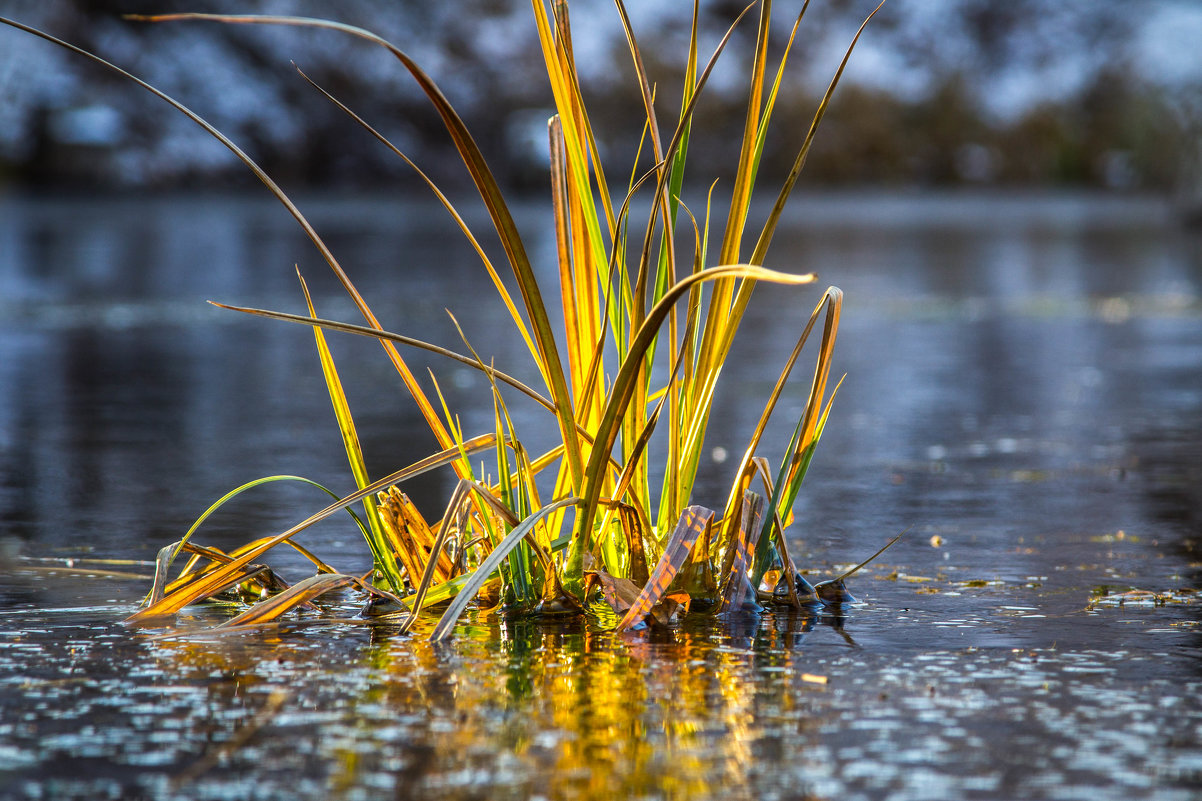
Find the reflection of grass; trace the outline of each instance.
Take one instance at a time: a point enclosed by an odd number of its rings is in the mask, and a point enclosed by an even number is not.
[[[823,688],[825,677],[809,673],[816,665],[789,644],[815,623],[805,612],[776,615],[772,625],[743,629],[705,620],[624,639],[580,625],[548,625],[529,620],[477,621],[465,628],[455,650],[454,667],[431,646],[384,640],[369,651],[377,689],[361,700],[366,718],[405,718],[415,710],[430,708],[455,725],[422,730],[432,747],[419,775],[405,777],[410,795],[421,795],[424,785],[474,777],[489,786],[489,797],[504,796],[506,781],[537,781],[537,793],[550,798],[619,798],[648,796],[675,798],[750,798],[755,768],[766,757],[758,749],[775,728],[764,720],[809,719],[801,712]],[[375,746],[347,755],[342,782],[351,787],[382,758]],[[513,760],[507,770],[496,763],[498,752]],[[451,693],[445,683],[457,676]]]
[[[335,273],[367,322],[363,327],[319,318],[302,278],[307,315],[248,309],[242,311],[310,325],[358,491],[286,531],[226,554],[182,541],[163,550],[149,604],[130,620],[155,618],[226,590],[278,595],[238,619],[239,623],[265,622],[329,589],[355,584],[407,606],[406,630],[423,607],[451,601],[431,637],[447,637],[466,604],[477,598],[515,610],[581,610],[622,629],[689,611],[755,608],[758,595],[792,603],[845,600],[840,578],[834,594],[799,581],[781,535],[828,417],[834,392],[828,382],[843,293],[831,286],[813,309],[761,412],[719,512],[690,504],[717,383],[745,310],[758,284],[805,285],[815,278],[763,268],[774,232],[852,48],[848,51],[798,146],[796,157],[766,221],[756,231],[749,216],[765,138],[803,6],[774,72],[769,66],[771,3],[760,4],[758,34],[748,75],[749,99],[725,223],[711,213],[714,188],[700,217],[680,202],[689,141],[708,121],[697,116],[696,103],[735,26],[705,62],[700,58],[696,8],[678,112],[671,127],[662,129],[654,107],[666,93],[652,84],[621,1],[617,3],[642,101],[640,147],[623,185],[605,171],[577,76],[567,2],[534,0],[534,18],[557,113],[548,123],[558,286],[540,283],[499,186],[466,126],[431,78],[400,49],[365,30],[333,22],[300,18],[188,15],[171,17],[324,29],[381,47],[397,58],[433,104],[487,208],[512,274],[506,281],[450,201],[404,154],[362,118],[328,94],[354,121],[417,171],[471,243],[539,372],[538,386],[530,387],[497,368],[462,334],[461,352],[386,331],[333,254],[287,195],[242,151],[192,111],[138,80],[229,147],[291,212]],[[382,479],[369,476],[349,405],[325,337],[329,329],[378,339],[443,450]],[[255,560],[313,523],[362,500],[362,528],[375,562],[370,580],[328,574],[289,588]],[[396,345],[428,349],[481,371],[491,383],[493,429],[470,437],[434,381],[424,386],[411,371]],[[764,433],[803,347],[820,322],[820,342],[808,399],[775,469],[760,452]],[[409,477],[443,465],[452,467],[460,480],[442,519],[428,523],[395,485]],[[508,411],[514,401],[540,404],[560,444],[544,454],[530,453]],[[167,568],[181,550],[192,554],[184,573],[168,585]],[[652,458],[663,460],[663,484],[652,487]],[[559,332],[552,327],[553,291],[565,322]],[[333,569],[305,551],[324,574]],[[115,70],[108,62],[58,42]]]

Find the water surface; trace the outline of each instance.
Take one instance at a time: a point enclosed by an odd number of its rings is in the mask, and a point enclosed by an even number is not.
[[[355,319],[329,272],[278,205],[242,198],[0,199],[0,798],[11,798],[810,798],[1193,798],[1202,782],[1202,606],[1198,602],[1202,490],[1202,245],[1158,202],[1123,198],[833,195],[801,198],[773,249],[768,266],[814,272],[847,292],[835,371],[848,373],[796,510],[793,553],[819,578],[857,561],[907,525],[909,534],[850,586],[863,602],[838,616],[780,613],[617,635],[573,623],[473,618],[442,648],[379,626],[294,621],[264,632],[220,639],[157,638],[119,626],[146,588],[146,566],[102,560],[150,560],[220,494],[246,480],[278,472],[306,475],[345,493],[352,486],[307,330],[243,317],[205,305],[207,299],[301,311],[294,264],[313,286],[320,315]],[[519,376],[533,373],[467,247],[435,209],[403,201],[313,198],[301,202],[389,328],[450,344],[458,340],[443,308],[453,309],[474,344]],[[718,507],[739,450],[819,290],[760,291],[725,375],[695,502]],[[336,337],[335,349],[375,472],[400,468],[434,447],[376,344]],[[313,489],[273,485],[212,520],[197,537],[225,548],[280,529],[326,504]],[[470,433],[490,426],[489,389],[470,372],[415,355],[415,373],[432,366]],[[368,554],[351,525],[332,519],[301,538],[342,570],[366,570]],[[534,205],[518,213],[539,269],[552,273],[544,218]],[[436,515],[451,487],[436,474],[409,487],[420,506]],[[223,619],[222,610],[192,609],[177,624],[189,632]],[[537,443],[544,418],[515,403],[516,425]],[[307,576],[304,564],[283,553],[274,562],[292,580]],[[794,416],[805,395],[804,374],[783,405]],[[782,449],[790,428],[783,418],[766,445]],[[349,595],[333,613],[354,614]]]

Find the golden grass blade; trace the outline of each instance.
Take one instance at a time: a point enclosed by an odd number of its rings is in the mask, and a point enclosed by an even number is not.
[[[699,0],[694,0],[690,32],[690,41],[683,82],[680,117],[678,123],[682,129],[671,163],[667,194],[668,210],[666,218],[670,220],[673,232],[676,225],[678,208],[682,205],[680,199],[683,183],[691,125],[691,117],[686,117],[685,112],[691,105],[691,99],[696,90],[698,50]],[[658,301],[664,291],[677,280],[675,269],[675,239],[665,232],[661,239],[659,264],[657,273],[654,300]],[[671,315],[669,324],[671,341],[675,342],[678,338],[675,315]]]
[[[583,461],[572,412],[572,403],[545,304],[520,234],[496,181],[467,127],[433,80],[406,54],[394,45],[366,29],[331,21],[300,17],[241,15],[174,14],[168,15],[131,17],[150,21],[191,20],[208,20],[236,24],[261,24],[284,25],[332,30],[353,36],[383,47],[399,60],[414,79],[438,112],[489,212],[514,272],[534,334],[540,369],[546,378],[559,421],[567,459],[575,482],[579,484],[583,476]],[[440,439],[445,448],[451,441]],[[432,409],[429,418],[436,419]],[[373,317],[369,322],[378,327]]]
[[[213,573],[234,560],[237,554],[227,554],[215,548],[202,546],[189,542],[182,545],[182,550],[192,554],[192,557],[176,579],[167,584],[161,591],[163,595],[175,592],[200,579]],[[259,571],[260,565],[252,565],[248,569],[256,572],[255,579],[245,579],[259,584],[261,588],[268,590],[283,590],[288,588],[289,584],[271,570]],[[207,559],[210,563],[202,569],[196,570],[197,565]]]
[[[681,114],[681,118],[665,151],[665,158],[674,159],[686,135],[696,103],[716,64],[738,25],[746,14],[756,3],[752,2],[738,15],[716,47],[698,79],[696,86]],[[639,274],[644,275],[648,269],[655,229],[655,218],[660,209],[660,202],[666,190],[671,171],[657,170],[659,178],[650,218],[647,227],[640,258]],[[724,260],[720,264],[736,264],[738,259]]]
[[[660,326],[675,302],[695,284],[730,276],[747,277],[784,284],[797,285],[813,282],[813,274],[797,275],[782,273],[748,265],[730,265],[710,268],[684,278],[673,287],[650,312],[632,342],[631,349],[622,363],[606,404],[604,414],[598,426],[595,440],[586,469],[586,480],[580,517],[577,521],[577,535],[583,546],[574,556],[576,576],[568,577],[574,580],[580,577],[583,553],[591,550],[592,522],[596,515],[603,479],[602,473],[617,436],[619,424],[634,393],[636,379],[643,366],[643,355],[654,340]]]
[[[741,478],[749,467],[793,368],[815,325],[824,306],[828,308],[828,324],[824,332],[824,340],[820,350],[816,375],[823,376],[821,387],[825,388],[825,376],[829,369],[829,364],[822,370],[824,360],[829,362],[834,344],[834,331],[837,327],[838,313],[834,312],[833,323],[835,328],[831,328],[831,309],[841,308],[842,292],[836,287],[830,287],[814,309],[785,364],[767,401],[745,450],[735,475]],[[743,489],[737,481],[730,491],[724,513],[725,519],[730,520],[742,496]],[[816,386],[812,386],[810,397],[802,420],[810,418]],[[821,398],[817,406],[821,410]]]
[[[778,96],[791,49],[803,18],[808,8],[810,0],[805,0],[804,4],[797,17],[786,43],[785,49],[781,57],[773,84],[769,92],[759,124],[754,153],[753,162],[752,185],[759,167],[770,119]]]
[[[616,243],[616,228],[603,169],[600,164],[586,109],[581,97],[572,49],[570,26],[566,1],[552,0],[552,11],[549,16],[543,0],[532,0],[533,15],[552,93],[563,127],[569,179],[566,185],[569,193],[573,230],[578,233],[573,242],[577,275],[581,277],[595,273],[605,261],[605,248],[595,204],[592,180],[595,176],[609,231],[611,241]]]
[[[636,508],[623,504],[618,507],[621,517],[621,527],[627,538],[627,551],[629,559],[629,576],[640,586],[645,586],[649,579],[649,573],[646,553],[644,546],[644,540],[649,524],[646,519]]]
[[[653,90],[644,65],[641,51],[639,47],[624,4],[621,0],[614,0],[618,11],[633,61],[643,103],[648,133],[657,170],[661,172],[669,168],[661,148],[661,136],[654,108]],[[675,261],[672,230],[673,222],[668,194],[660,192],[657,199],[664,230],[664,253],[666,257],[668,274],[674,276],[675,270]],[[635,328],[640,324],[645,304],[648,277],[647,270],[641,268],[636,278],[634,294],[635,304],[632,323]],[[644,265],[649,254],[644,253]],[[671,177],[663,175],[661,181]],[[675,329],[671,333],[675,342]],[[735,263],[736,258],[727,263]]]
[[[843,297],[843,292],[836,287],[829,287],[824,299],[827,303],[827,310],[819,354],[802,424],[802,438],[799,448],[799,452],[809,447],[816,440],[815,431],[824,409],[823,399],[833,357],[833,351],[839,323]],[[795,455],[794,464],[801,458]]]
[[[754,4],[753,2],[742,11],[728,29],[711,56],[697,81],[696,86],[685,107],[682,111],[680,119],[671,141],[665,152],[668,159],[675,159],[688,130],[695,105],[719,57],[725,48],[738,24]],[[666,190],[667,182],[674,171],[665,171],[657,169],[658,179],[650,218],[646,230],[640,259],[639,277],[645,276],[649,266],[655,229],[655,218],[660,208],[660,200]],[[702,340],[701,361],[703,368],[700,372],[709,381],[716,381],[720,360],[716,367],[706,349],[706,342],[711,333],[708,325]],[[649,342],[638,349],[640,356],[639,370],[645,370],[651,361],[650,354],[644,362],[640,358],[649,352],[654,343],[661,323],[656,323]],[[630,421],[623,420],[623,426],[627,433],[628,439],[634,436],[638,429],[637,419]],[[708,405],[698,411],[694,409],[693,418],[702,425],[708,416]],[[630,392],[636,396],[643,391],[644,381],[635,381]],[[625,360],[635,349],[632,344],[629,348],[619,349]],[[686,468],[690,482],[695,468],[695,464],[690,468]],[[674,316],[674,307],[670,304],[667,310],[669,317]],[[657,301],[657,309],[659,304],[671,290],[667,290]],[[717,280],[715,286],[720,287],[724,285],[723,280]],[[678,425],[683,416],[679,416],[672,424]],[[638,411],[643,408],[641,404],[635,406],[637,417]],[[675,462],[670,469],[676,469],[681,463]],[[685,385],[686,391],[692,380],[686,380]],[[574,585],[575,579],[570,577],[568,584]],[[640,378],[644,373],[635,373],[635,378]],[[713,299],[709,308],[713,314]],[[712,295],[719,295],[717,287]],[[586,490],[585,497],[589,496],[590,490]],[[669,328],[674,327],[670,321]],[[612,441],[608,447],[612,447]]]
[[[378,495],[381,520],[389,545],[401,561],[412,583],[416,583],[429,565],[436,536],[427,522],[407,496],[394,486]],[[442,555],[435,562],[435,576],[441,580],[450,579],[453,569],[449,556]]]
[[[354,584],[360,580],[356,577],[342,574],[319,574],[292,585],[289,589],[256,604],[246,611],[214,627],[219,629],[270,622],[285,613],[298,606],[309,602],[322,594]]]
[[[778,197],[761,232],[752,256],[749,261],[755,264],[763,263],[785,205],[803,168],[816,133],[852,53],[861,35],[874,15],[884,6],[886,0],[882,0],[867,17],[857,31],[821,101],[791,170],[778,194]]]
[[[534,527],[546,516],[556,510],[579,502],[578,498],[568,497],[549,504],[524,520],[503,539],[477,568],[454,599],[431,634],[430,641],[437,642],[443,640],[450,635],[459,616],[500,563],[525,537],[531,534]]]
[[[453,492],[444,515],[438,536],[431,545],[424,570],[420,572],[421,579],[410,602],[411,612],[400,626],[400,633],[407,633],[416,621],[436,573],[439,560],[445,556],[445,547],[452,530],[461,531],[466,516],[462,511],[470,499],[469,493],[475,483],[461,479]],[[420,574],[412,571],[411,576],[415,578]]]
[[[337,494],[319,483],[303,477],[288,475],[277,475],[261,478],[244,484],[228,492],[208,507],[192,525],[181,540],[160,550],[156,560],[156,571],[147,603],[153,603],[160,599],[166,587],[166,573],[170,565],[182,550],[185,550],[192,536],[209,516],[231,499],[246,491],[267,483],[279,481],[296,481],[317,487],[333,498],[338,498]],[[303,547],[296,543],[288,542],[291,546],[319,567],[328,572],[336,572]],[[368,533],[367,528],[354,512],[347,509],[366,538]]]
[[[762,98],[771,16],[771,0],[763,0],[760,6],[760,17],[750,82],[748,105],[740,154],[727,221],[719,254],[721,263],[734,263],[739,261],[739,249],[746,218],[749,209],[754,179],[754,159],[762,107]],[[715,303],[725,313],[725,298]]]
[[[689,556],[700,537],[713,523],[714,511],[698,506],[689,506],[681,517],[646,585],[635,602],[630,607],[617,626],[617,631],[623,631],[639,623],[663,596],[680,568]]]
[[[863,22],[854,37],[820,104],[793,166],[778,195],[777,199],[757,241],[756,247],[748,261],[753,264],[762,264],[784,208],[806,160],[815,135],[850,57],[861,35],[871,19],[884,4],[883,0]],[[729,351],[735,330],[745,311],[755,286],[754,282],[742,282],[732,300],[728,294],[722,293],[722,306],[726,311],[728,323],[719,318],[712,318],[712,304],[711,317],[716,324],[713,337],[707,323],[703,352],[712,354],[710,363],[720,363]]]
[[[574,56],[567,0],[552,0],[556,30],[556,38],[566,85],[569,92],[576,127],[580,130],[592,168],[609,233],[612,241],[616,228],[611,196],[599,156],[600,150],[597,145],[581,89]],[[598,217],[593,211],[592,218]],[[591,203],[591,195],[587,200]]]
[[[298,543],[289,540],[285,544],[292,548],[311,562],[319,572],[336,573],[343,572],[337,570],[324,562]],[[229,556],[236,558],[246,552],[269,540],[271,537],[263,537],[243,544],[229,551]],[[332,492],[332,497],[336,497]]]
[[[312,327],[322,371],[350,467],[357,487],[361,488],[371,483],[367,470],[353,417],[332,355],[321,327],[316,325]],[[404,586],[404,581],[381,525],[380,516],[374,497],[369,495],[362,499],[369,529],[367,541],[372,552],[374,563],[394,591],[401,592]],[[298,268],[297,275],[311,317],[317,317],[308,286]]]
[[[205,584],[204,590],[198,590],[192,585],[205,583],[200,581],[196,581],[180,590],[176,594],[188,591],[193,599],[188,603],[196,603],[207,599],[240,585],[273,575],[267,565],[257,564],[250,564],[227,570],[216,571],[210,575],[218,577],[220,580]],[[155,613],[152,606],[133,615],[124,622],[130,623],[133,617],[151,619],[171,613]],[[232,567],[231,563],[225,567]]]
[[[171,614],[200,598],[208,597],[215,591],[214,587],[227,585],[229,576],[235,574],[254,559],[274,546],[286,541],[304,529],[371,494],[391,485],[452,462],[466,454],[472,453],[491,447],[494,439],[493,435],[482,435],[466,442],[462,446],[444,450],[389,475],[339,500],[279,534],[271,537],[239,557],[186,593],[172,594],[128,617],[125,622],[132,624],[148,618]]]
[[[577,302],[572,257],[572,239],[567,185],[568,177],[562,124],[559,115],[555,115],[548,122],[551,188],[557,258],[561,289],[561,303],[567,340],[566,344],[569,361],[569,372],[574,390],[579,393],[584,366],[579,363],[581,324],[580,316],[591,313],[592,304],[582,305]]]

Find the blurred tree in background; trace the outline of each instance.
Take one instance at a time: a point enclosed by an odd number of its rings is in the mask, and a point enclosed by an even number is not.
[[[1065,185],[1197,193],[1202,86],[1202,4],[1180,0],[1092,0],[1088,2],[956,0],[888,4],[864,37],[815,145],[804,180],[813,185]],[[272,0],[232,3],[220,0],[6,0],[0,12],[99,53],[195,108],[285,182],[318,186],[396,184],[404,168],[301,79],[291,62],[356,110],[449,186],[462,179],[441,125],[403,69],[386,52],[334,34],[285,28],[194,23],[146,24],[122,20],[120,14],[196,11],[330,16],[371,29],[403,48],[430,72],[480,137],[481,146],[500,174],[519,187],[543,191],[549,94],[538,58],[529,4],[518,0],[459,0],[443,2]],[[0,180],[36,187],[93,180],[110,186],[239,185],[250,178],[221,147],[150,95],[83,60],[15,30],[0,30]],[[816,0],[807,13],[778,113],[784,122],[766,146],[766,169],[787,170],[819,96],[871,0]],[[611,4],[601,1],[573,7],[574,39],[603,148],[634,153],[639,104],[623,34]],[[743,23],[701,103],[706,130],[691,143],[693,163],[734,164],[728,148],[743,124],[746,100],[736,89],[755,35],[754,14]],[[677,93],[692,4],[683,1],[629,3],[633,23],[660,92]],[[743,3],[718,0],[702,3],[704,46],[712,47]],[[781,37],[801,4],[776,1]]]

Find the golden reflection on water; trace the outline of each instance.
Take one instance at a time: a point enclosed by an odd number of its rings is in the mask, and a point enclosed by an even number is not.
[[[376,703],[383,702],[400,717],[433,710],[452,725],[429,727],[431,761],[420,780],[425,792],[445,789],[438,774],[453,775],[475,755],[512,754],[531,789],[552,798],[610,798],[650,795],[684,798],[710,796],[721,787],[726,798],[750,797],[746,779],[756,767],[756,746],[765,714],[795,717],[796,694],[822,690],[801,686],[789,651],[762,650],[767,643],[737,642],[712,630],[678,630],[617,635],[585,628],[483,620],[461,628],[452,653],[419,641],[382,638],[372,646],[369,659],[381,673]],[[768,640],[790,637],[807,624],[795,619],[794,631],[770,632]]]
[[[203,696],[190,724],[200,736],[201,753],[183,775],[248,760],[259,746],[313,751],[307,766],[321,777],[332,798],[359,797],[365,787],[389,786],[397,797],[450,798],[627,798],[752,798],[753,778],[773,769],[773,762],[817,735],[812,723],[829,688],[812,682],[820,667],[798,647],[815,622],[811,616],[785,615],[762,621],[696,621],[680,628],[618,634],[594,630],[579,622],[516,621],[480,615],[461,626],[450,644],[431,645],[420,628],[404,638],[387,627],[352,626],[332,642],[333,629],[270,630],[234,638],[155,640],[153,650],[166,681],[190,686]]]

